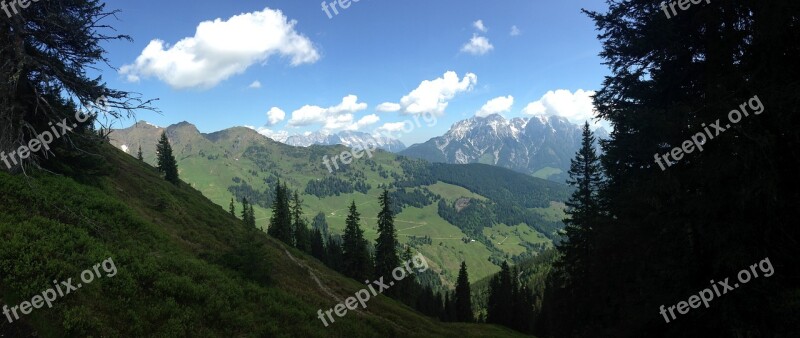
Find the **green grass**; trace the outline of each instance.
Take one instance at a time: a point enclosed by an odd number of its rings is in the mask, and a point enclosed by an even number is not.
[[[426,186],[427,189],[436,194],[443,196],[447,200],[451,202],[459,198],[469,198],[484,201],[488,199],[482,196],[462,187],[442,182],[438,182],[432,185]]]
[[[0,172],[0,261],[0,303],[17,304],[48,288],[53,280],[65,280],[109,257],[114,259],[118,272],[114,277],[101,279],[57,301],[52,309],[39,309],[11,325],[22,327],[43,337],[82,336],[132,337],[137,336],[167,337],[182,336],[288,337],[461,336],[512,337],[521,335],[507,329],[489,325],[445,324],[419,314],[409,308],[383,296],[371,300],[366,310],[349,314],[326,329],[317,318],[316,310],[332,308],[337,303],[311,279],[310,270],[338,297],[346,299],[364,286],[361,282],[348,279],[328,269],[316,260],[292,249],[288,249],[304,266],[297,265],[287,258],[285,246],[257,231],[245,228],[243,224],[199,192],[185,185],[176,187],[164,181],[153,169],[110,147],[104,147],[101,152],[114,169],[110,176],[94,178],[91,183],[79,183],[69,178],[38,172],[30,178]],[[232,267],[225,257],[244,247],[245,243],[252,243],[254,250],[247,256],[254,269]],[[269,279],[251,277],[252,270],[268,271]],[[445,255],[439,259],[453,265],[452,257]],[[194,182],[199,186],[215,184],[210,182]]]

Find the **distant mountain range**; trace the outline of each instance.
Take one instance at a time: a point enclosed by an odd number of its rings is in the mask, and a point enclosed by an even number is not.
[[[428,160],[426,161],[456,164],[479,163],[494,165],[503,167],[527,174],[556,181],[564,181],[572,158],[580,146],[581,136],[581,126],[571,123],[565,118],[553,116],[549,117],[540,116],[529,118],[515,118],[508,120],[498,114],[485,117],[475,117],[455,123],[445,135],[433,138],[427,142],[413,145],[400,152],[401,155]],[[594,132],[598,138],[608,138],[606,129],[599,128]]]
[[[398,140],[381,136],[377,136],[362,132],[350,131],[343,131],[335,134],[329,134],[321,132],[316,132],[306,135],[296,135],[288,137],[283,143],[293,146],[307,147],[313,145],[344,145],[350,147],[360,144],[377,144],[377,148],[392,152],[398,152],[406,149],[405,144]]]

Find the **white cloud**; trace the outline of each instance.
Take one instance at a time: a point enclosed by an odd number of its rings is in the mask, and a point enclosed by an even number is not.
[[[284,111],[277,107],[272,107],[267,113],[268,121],[267,125],[272,126],[277,124],[284,120],[286,116],[286,114]]]
[[[402,106],[401,105],[396,103],[387,102],[381,104],[376,107],[377,112],[396,112],[401,110]]]
[[[521,35],[521,32],[519,28],[515,25],[514,24],[511,28],[510,35],[513,36],[517,36]]]
[[[358,97],[354,95],[348,95],[342,99],[341,103],[335,106],[324,108],[318,106],[306,105],[292,112],[292,117],[288,122],[290,126],[306,126],[314,124],[323,124],[325,129],[340,129],[349,126],[354,121],[353,113],[367,109],[368,104],[358,102]]]
[[[380,117],[374,114],[364,116],[355,123],[348,127],[346,129],[356,131],[368,126],[372,125],[380,121]]]
[[[432,80],[425,80],[414,90],[407,95],[401,98],[399,105],[404,113],[411,114],[415,114],[430,113],[438,115],[442,115],[449,104],[449,100],[453,99],[457,93],[469,91],[477,84],[477,75],[468,72],[460,81],[456,72],[448,71],[442,77]],[[395,103],[384,103],[385,107],[397,107]]]
[[[481,32],[487,32],[488,30],[488,29],[484,24],[482,20],[478,20],[473,23],[473,25],[474,27]]]
[[[573,93],[568,90],[561,89],[554,91],[549,91],[538,101],[532,102],[525,107],[522,112],[529,115],[562,116],[575,123],[583,123],[584,121],[593,119],[595,111],[592,96],[596,93],[593,91],[585,91],[580,89]]]
[[[510,95],[505,97],[499,97],[489,100],[477,113],[476,111],[476,116],[483,117],[494,114],[509,112],[513,106],[514,100],[513,96]]]
[[[461,51],[474,55],[483,55],[494,49],[494,47],[489,41],[486,37],[480,36],[474,34],[471,40],[466,44],[462,47]]]
[[[383,131],[391,133],[396,133],[394,132],[402,131],[406,123],[407,122],[394,122],[390,123],[386,123],[382,126],[375,130],[379,132]]]
[[[310,40],[295,30],[296,20],[290,20],[279,10],[266,8],[262,11],[236,15],[225,21],[219,19],[201,22],[197,27],[194,37],[187,37],[172,45],[158,39],[152,40],[133,63],[120,68],[120,73],[127,76],[128,81],[138,81],[143,77],[156,77],[176,89],[197,88],[211,88],[234,75],[242,73],[253,64],[266,62],[274,54],[290,59],[293,66],[316,62],[321,57]]]
[[[249,88],[256,89],[261,88],[262,86],[261,82],[257,80],[253,82],[249,85]]]

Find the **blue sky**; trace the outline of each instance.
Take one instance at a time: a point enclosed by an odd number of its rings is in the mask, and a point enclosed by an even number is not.
[[[580,123],[592,114],[586,97],[599,88],[607,70],[598,56],[601,47],[593,24],[579,9],[605,10],[603,1],[540,1],[524,0],[482,1],[360,0],[334,14],[329,17],[317,1],[278,0],[200,1],[136,1],[108,0],[109,8],[122,10],[118,21],[108,20],[119,32],[130,35],[135,42],[116,41],[106,45],[111,64],[119,70],[104,69],[101,74],[111,87],[140,93],[146,98],[160,98],[156,103],[164,115],[141,111],[137,117],[162,126],[188,120],[204,132],[212,132],[235,126],[251,126],[274,138],[314,131],[357,130],[367,132],[390,130],[408,145],[445,133],[454,122],[480,114],[500,113],[508,118],[538,115],[562,115]],[[438,117],[433,127],[423,124],[407,132],[398,131],[405,121],[422,112]],[[128,127],[134,121],[125,119],[117,127]]]

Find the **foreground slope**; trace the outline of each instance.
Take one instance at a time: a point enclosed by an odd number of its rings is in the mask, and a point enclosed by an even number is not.
[[[35,173],[29,178],[0,172],[0,251],[0,304],[14,306],[51,287],[53,280],[64,281],[110,257],[119,271],[115,276],[101,278],[55,301],[52,308],[37,309],[11,324],[0,319],[0,336],[160,336],[314,337],[333,336],[516,336],[514,332],[494,326],[440,323],[382,296],[370,301],[366,310],[348,314],[326,329],[317,318],[317,309],[327,309],[362,288],[362,284],[342,277],[316,261],[271,239],[255,229],[246,229],[242,223],[195,190],[184,185],[176,187],[162,180],[154,169],[109,146],[103,146],[101,153],[109,165],[108,177],[84,177],[80,181],[45,173]]]

